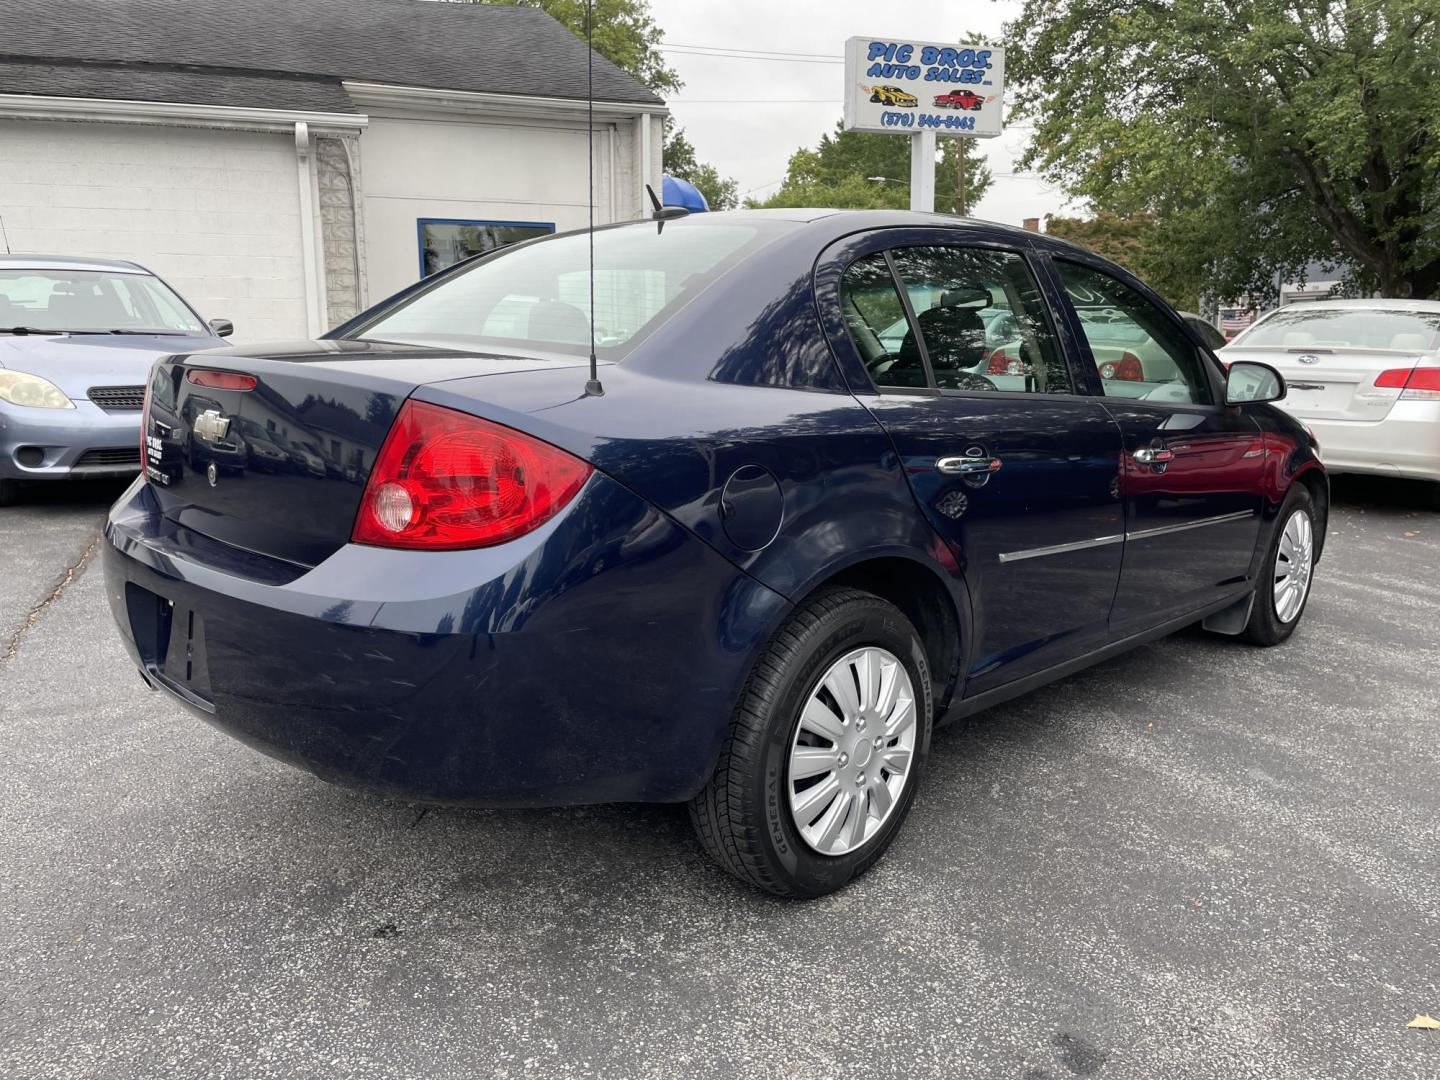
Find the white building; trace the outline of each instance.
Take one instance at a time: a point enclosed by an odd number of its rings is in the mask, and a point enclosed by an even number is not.
[[[0,71],[0,246],[12,252],[132,258],[165,277],[207,317],[230,317],[241,340],[312,336],[443,265],[497,243],[587,224],[586,45],[536,8],[403,0],[4,0]],[[598,56],[594,57],[594,170],[597,225],[648,213],[644,184],[660,189],[663,100]]]

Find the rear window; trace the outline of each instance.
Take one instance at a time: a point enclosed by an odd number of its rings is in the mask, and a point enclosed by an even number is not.
[[[1246,347],[1319,348],[1350,348],[1381,351],[1422,352],[1440,348],[1440,313],[1357,308],[1337,309],[1308,309],[1300,307],[1280,310],[1252,328],[1235,342]]]
[[[588,353],[591,331],[590,312],[589,233],[561,235],[501,252],[425,290],[356,331],[355,337],[415,344],[472,348],[483,345],[527,345],[549,351]],[[594,232],[594,336],[597,352],[619,352],[762,243],[762,230],[752,225],[713,225],[672,221],[659,230],[652,222]]]

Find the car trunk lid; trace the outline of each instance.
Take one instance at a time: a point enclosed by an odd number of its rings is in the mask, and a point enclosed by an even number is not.
[[[1242,360],[1252,360],[1268,364],[1280,371],[1287,383],[1287,396],[1278,404],[1293,415],[1308,420],[1373,421],[1385,419],[1400,393],[1399,387],[1375,385],[1383,372],[1396,370],[1411,371],[1419,361],[1418,355],[1399,352],[1332,347],[1289,348],[1275,347],[1243,348],[1228,347],[1219,354],[1226,364]]]
[[[371,466],[404,400],[422,383],[553,366],[575,366],[575,358],[496,356],[373,342],[323,341],[245,351],[231,350],[163,358],[152,370],[144,435],[146,474],[162,512],[177,524],[232,547],[307,567],[316,565],[348,541]]]

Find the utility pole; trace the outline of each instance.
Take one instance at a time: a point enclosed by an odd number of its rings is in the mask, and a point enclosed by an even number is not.
[[[967,148],[968,139],[962,137],[955,140],[958,144],[957,151],[958,168],[957,187],[957,215],[963,217],[967,214],[966,172]]]

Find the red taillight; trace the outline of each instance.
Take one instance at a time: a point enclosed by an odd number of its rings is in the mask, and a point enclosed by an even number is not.
[[[1105,380],[1144,381],[1143,366],[1138,358],[1129,352],[1125,352],[1119,361],[1106,361],[1101,363],[1098,368],[1100,376]]]
[[[1013,357],[1003,348],[998,348],[990,354],[987,370],[987,375],[1020,375],[1024,374],[1023,364],[1018,357]]]
[[[187,381],[195,385],[218,389],[241,391],[253,391],[257,381],[253,375],[196,368],[187,371]]]
[[[592,472],[591,465],[553,446],[518,431],[458,411],[421,402],[405,401],[373,465],[352,533],[353,542],[388,547],[447,550],[495,545],[518,537],[548,521],[573,499]]]
[[[1440,394],[1440,368],[1415,368],[1405,386],[1402,397],[1408,396],[1412,393],[1417,392],[1429,395]]]
[[[1402,399],[1440,400],[1440,368],[1414,368],[1387,369],[1377,376],[1374,386],[1384,388],[1400,388],[1402,393],[1398,396]]]

